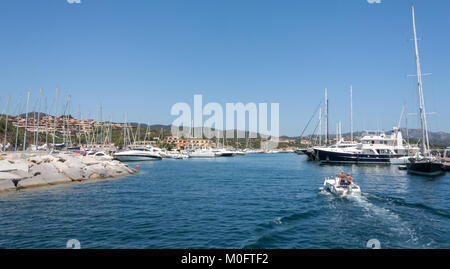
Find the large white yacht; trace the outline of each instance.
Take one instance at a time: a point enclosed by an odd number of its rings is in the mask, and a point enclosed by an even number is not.
[[[361,139],[361,143],[355,144],[350,143],[345,145],[339,143],[334,146],[328,147],[317,147],[313,148],[315,155],[320,162],[325,163],[365,163],[369,164],[373,163],[377,164],[381,163],[390,164],[392,159],[400,158],[406,156],[410,156],[419,151],[419,147],[413,147],[406,143],[404,143],[401,131],[395,127],[391,135],[387,135],[383,132],[367,132]]]

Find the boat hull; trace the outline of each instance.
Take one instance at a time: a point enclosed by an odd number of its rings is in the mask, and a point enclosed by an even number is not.
[[[317,154],[317,152],[313,149],[309,148],[311,149],[302,150],[303,154],[304,154],[309,158],[307,159],[311,161],[315,161],[319,160]]]
[[[407,167],[408,173],[414,174],[416,175],[431,176],[435,176],[443,174],[445,171],[442,163],[433,161],[417,161],[413,159],[412,158],[408,164],[407,162]]]
[[[155,156],[151,156],[133,155],[115,155],[115,158],[120,161],[124,162],[137,161],[153,161],[162,160],[162,157]]]
[[[391,164],[391,159],[396,158],[404,157],[406,155],[381,155],[383,154],[378,155],[351,153],[336,152],[317,149],[315,149],[316,154],[315,155],[321,163],[332,163],[365,164]]]
[[[216,153],[215,156],[218,157],[233,157],[235,154],[231,152],[224,152],[226,153],[219,152],[221,153]]]

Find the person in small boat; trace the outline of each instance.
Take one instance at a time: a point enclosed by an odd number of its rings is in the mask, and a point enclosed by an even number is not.
[[[352,185],[352,178],[348,172],[347,175],[347,185]]]
[[[345,185],[346,183],[346,177],[344,172],[341,172],[340,177],[340,185]]]

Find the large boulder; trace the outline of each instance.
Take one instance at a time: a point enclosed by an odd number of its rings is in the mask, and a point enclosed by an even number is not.
[[[29,173],[33,175],[34,176],[41,175],[45,175],[58,174],[59,171],[57,169],[53,164],[47,163],[43,163],[39,165],[36,165],[30,168]]]
[[[0,180],[7,180],[20,179],[20,177],[12,173],[8,172],[0,172]]]
[[[48,183],[41,177],[31,177],[33,178],[29,178],[21,180],[17,183],[17,188],[33,187],[38,186],[48,185]]]
[[[52,164],[48,163],[43,163],[40,165],[35,166],[31,168],[30,169],[30,174],[32,174],[34,179],[41,179],[48,184],[52,184],[71,181],[71,179],[66,177],[64,174],[59,173],[58,169]]]
[[[69,167],[63,171],[62,174],[74,181],[80,181],[86,179],[86,176],[82,168],[81,167],[79,168]]]
[[[84,164],[80,158],[76,157],[77,158],[73,158],[65,162],[65,165],[66,163],[68,167],[72,168],[81,169],[85,167],[87,165],[85,164]]]
[[[22,160],[14,160],[16,161],[8,160],[0,160],[0,172],[8,172],[16,170],[21,170],[27,172],[28,172],[29,167],[28,163]]]
[[[0,192],[5,191],[12,190],[16,189],[16,187],[12,180],[6,179],[0,179]]]
[[[30,169],[30,173],[33,177],[20,180],[17,184],[17,188],[31,187],[36,186],[47,185],[63,183],[70,182],[71,179],[60,173],[56,167],[52,164],[48,163],[42,163],[42,164],[34,166]]]
[[[65,162],[61,162],[60,160],[55,158],[50,164],[54,166],[58,171],[59,173],[63,173],[64,171],[68,169],[68,167],[66,163]]]
[[[98,164],[99,162],[100,161],[92,157],[88,156],[84,156],[81,160],[82,163],[88,166]]]
[[[105,168],[102,164],[96,164],[85,167],[83,170],[85,178],[93,179],[93,178],[97,179],[98,178],[106,178],[107,176],[107,174]]]

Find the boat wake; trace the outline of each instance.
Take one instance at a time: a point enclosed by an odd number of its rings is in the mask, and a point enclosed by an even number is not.
[[[398,235],[408,237],[407,243],[412,243],[417,244],[419,240],[415,230],[405,221],[397,214],[389,209],[378,206],[370,202],[366,196],[362,195],[356,195],[354,196],[347,196],[344,198],[353,202],[365,210],[367,217],[373,217],[377,218],[383,222],[386,223],[386,227],[391,231]]]

